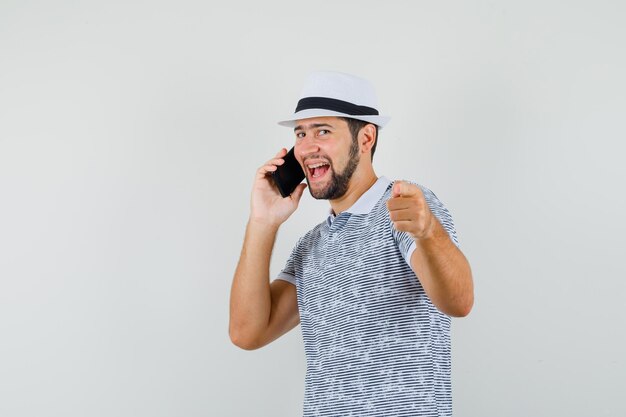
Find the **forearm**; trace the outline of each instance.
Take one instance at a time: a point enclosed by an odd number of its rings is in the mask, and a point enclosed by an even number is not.
[[[416,239],[416,248],[411,257],[411,264],[423,287],[436,307],[448,315],[462,317],[467,315],[473,306],[473,282],[471,270],[469,263],[463,254],[452,241],[444,228],[437,220],[430,237],[422,239]]]
[[[231,339],[245,343],[258,337],[268,325],[271,309],[271,297],[269,277],[269,267],[271,255],[278,227],[253,220],[250,220],[247,225],[245,238],[239,262],[235,272],[231,289],[230,306],[230,318],[229,331]]]

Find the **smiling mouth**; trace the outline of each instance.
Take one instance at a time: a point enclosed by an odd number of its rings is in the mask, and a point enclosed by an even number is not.
[[[312,178],[316,179],[320,178],[326,174],[330,167],[329,163],[322,162],[320,163],[312,164],[307,166],[309,173],[309,177]]]

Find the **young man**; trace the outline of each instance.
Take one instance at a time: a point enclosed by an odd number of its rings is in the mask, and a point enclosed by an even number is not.
[[[230,337],[234,344],[245,349],[256,349],[266,345],[301,323],[307,364],[303,416],[451,416],[450,316],[467,316],[473,304],[473,284],[469,263],[459,249],[453,222],[449,212],[427,187],[403,181],[392,182],[375,174],[372,163],[378,132],[390,118],[378,115],[375,91],[367,80],[342,73],[317,71],[307,81],[294,115],[280,124],[295,128],[295,157],[305,171],[307,184],[300,184],[289,197],[282,198],[269,175],[285,162],[286,148],[258,169],[252,191],[251,210],[240,260],[233,279],[230,309]],[[298,241],[283,271],[270,284],[269,263],[276,234],[281,224],[294,212],[307,185],[313,198],[330,200],[331,214]]]

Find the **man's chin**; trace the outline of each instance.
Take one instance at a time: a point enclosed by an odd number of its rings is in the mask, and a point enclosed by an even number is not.
[[[324,200],[328,199],[328,192],[327,188],[329,187],[314,188],[309,185],[307,188],[308,188],[310,193],[313,198],[320,200]]]
[[[336,183],[331,183],[318,188],[309,186],[309,190],[311,195],[314,199],[321,200],[333,200],[341,197],[345,194],[346,190],[338,188]]]
[[[312,197],[319,200],[324,200],[328,199],[328,191],[332,184],[324,183],[318,183],[314,182],[312,185],[307,177],[307,183],[308,187],[307,187]]]

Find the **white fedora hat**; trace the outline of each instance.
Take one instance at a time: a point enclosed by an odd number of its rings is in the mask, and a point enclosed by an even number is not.
[[[330,71],[318,71],[310,74],[307,79],[300,95],[294,114],[277,124],[288,127],[295,127],[297,120],[301,119],[326,116],[347,117],[365,121],[377,125],[380,130],[391,118],[379,115],[377,99],[373,85],[365,79],[345,73]]]

